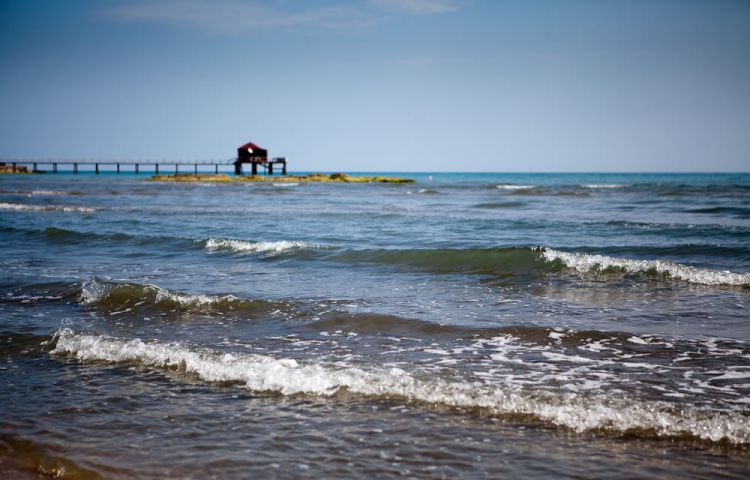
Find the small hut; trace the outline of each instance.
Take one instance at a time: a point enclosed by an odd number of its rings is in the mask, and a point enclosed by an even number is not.
[[[251,163],[252,175],[257,175],[258,171],[258,165],[261,165],[269,174],[273,174],[273,164],[282,164],[282,174],[286,174],[286,158],[282,157],[278,158],[274,158],[269,161],[267,150],[260,147],[252,142],[248,142],[237,149],[237,158],[234,163],[236,175],[242,175],[242,165],[246,163]]]

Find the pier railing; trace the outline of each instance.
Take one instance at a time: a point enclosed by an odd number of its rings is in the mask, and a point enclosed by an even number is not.
[[[142,173],[198,173],[201,166],[203,172],[212,170],[204,167],[213,167],[213,173],[217,174],[226,170],[233,172],[235,159],[219,160],[176,161],[170,160],[92,160],[84,159],[80,160],[64,159],[0,159],[0,163],[11,167],[12,172],[19,170],[21,166],[29,168],[35,173],[45,172],[52,173],[71,172],[75,174],[84,171],[92,172],[98,174],[105,171],[112,173],[128,172],[137,174],[141,173],[141,167],[147,168]],[[48,166],[45,170],[40,169],[41,166]],[[103,169],[109,167],[108,171]]]

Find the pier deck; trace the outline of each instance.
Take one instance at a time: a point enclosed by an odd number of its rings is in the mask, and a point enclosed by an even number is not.
[[[77,173],[88,172],[99,174],[104,172],[117,174],[124,173],[190,173],[209,172],[213,170],[215,174],[235,171],[235,159],[225,160],[174,161],[162,160],[81,160],[59,159],[0,159],[0,165],[10,166],[13,173],[21,173],[21,166],[30,168],[31,173]],[[271,165],[269,173],[274,173]]]

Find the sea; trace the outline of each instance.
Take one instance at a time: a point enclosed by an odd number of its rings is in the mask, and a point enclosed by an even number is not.
[[[750,174],[574,174],[396,173],[416,180],[413,184],[282,183],[154,183],[142,173],[0,175],[0,478],[102,478],[526,478],[749,478],[750,468]]]

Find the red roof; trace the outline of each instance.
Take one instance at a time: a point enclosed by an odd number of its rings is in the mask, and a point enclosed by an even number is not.
[[[263,148],[256,145],[253,143],[250,142],[238,148],[241,149],[249,149],[256,150],[261,149]]]

